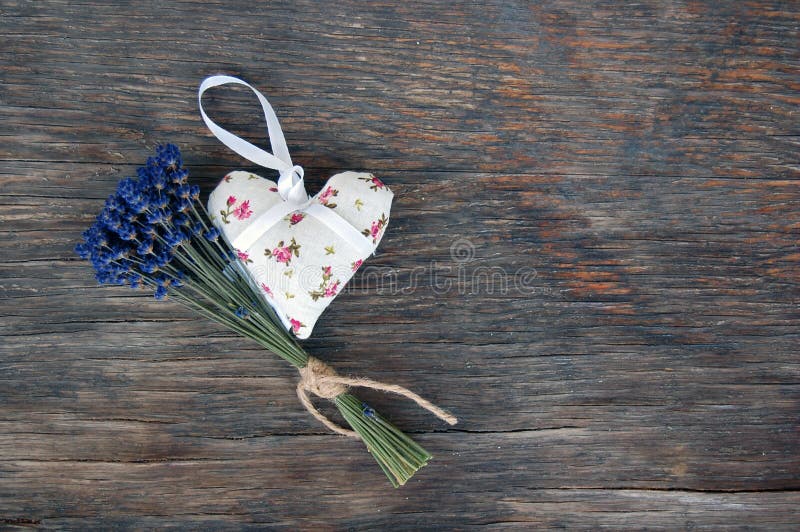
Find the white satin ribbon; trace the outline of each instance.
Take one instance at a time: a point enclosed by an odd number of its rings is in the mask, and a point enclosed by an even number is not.
[[[277,184],[278,191],[284,203],[278,205],[269,210],[253,221],[232,243],[238,250],[247,250],[271,227],[286,215],[296,210],[301,210],[315,217],[347,241],[365,257],[374,251],[372,242],[359,232],[345,220],[329,209],[316,204],[311,204],[303,182],[304,172],[301,166],[293,165],[284,136],[275,113],[267,99],[255,88],[241,79],[224,75],[209,76],[201,83],[198,93],[198,102],[202,118],[209,129],[222,143],[241,156],[261,166],[279,171],[279,178]],[[202,97],[206,90],[225,84],[235,84],[247,87],[255,93],[259,100],[267,123],[267,131],[273,153],[264,150],[222,128],[209,118],[203,108]]]
[[[348,222],[335,213],[331,208],[322,205],[318,203],[311,203],[304,211],[323,223],[355,248],[361,256],[365,257],[374,252],[374,245],[371,239],[366,237]]]
[[[303,184],[303,168],[293,165],[284,136],[280,127],[276,114],[266,98],[256,89],[244,81],[234,77],[219,75],[207,77],[201,84],[198,93],[198,102],[202,118],[212,133],[224,144],[241,156],[261,166],[279,171],[278,189],[284,201],[299,205],[307,201],[308,197]],[[256,94],[263,109],[267,125],[268,135],[274,154],[269,153],[224,129],[211,120],[205,112],[202,105],[202,97],[207,89],[226,84],[236,84],[248,87]]]

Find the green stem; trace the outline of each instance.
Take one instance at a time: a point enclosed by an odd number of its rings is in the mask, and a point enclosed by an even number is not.
[[[334,401],[339,410],[352,429],[357,432],[386,475],[395,487],[405,484],[421,467],[425,466],[432,457],[426,450],[376,412],[370,409],[370,414],[366,415],[363,404],[357,397],[349,393],[345,393],[336,397]]]

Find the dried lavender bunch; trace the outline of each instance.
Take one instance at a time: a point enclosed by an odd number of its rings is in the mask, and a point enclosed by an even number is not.
[[[116,192],[109,197],[93,225],[83,233],[84,241],[76,246],[77,255],[90,261],[100,284],[127,285],[135,289],[151,289],[157,300],[171,299],[254,341],[301,369],[306,367],[310,357],[285,328],[270,306],[266,303],[232,247],[212,224],[203,204],[199,200],[200,188],[188,183],[188,172],[184,167],[179,149],[174,144],[158,145],[155,154],[138,170],[136,178],[125,178],[119,182]],[[332,399],[344,418],[365,444],[394,486],[402,485],[432,457],[429,453],[351,393],[343,392]]]

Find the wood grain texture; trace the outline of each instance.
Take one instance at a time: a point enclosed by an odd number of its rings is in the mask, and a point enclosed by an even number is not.
[[[0,524],[10,528],[399,529],[535,528],[620,529],[760,528],[774,530],[800,528],[800,365],[797,346],[800,335],[800,189],[800,6],[795,2],[369,2],[26,2],[0,1],[0,297]],[[177,142],[205,194],[225,171],[245,164],[210,136],[197,113],[195,91],[203,76],[220,72],[242,76],[267,93],[279,116],[295,160],[305,167],[311,191],[341,169],[379,173],[396,193],[392,223],[376,258],[322,317],[307,348],[342,371],[405,385],[457,413],[462,423],[450,429],[405,402],[365,392],[375,405],[432,451],[436,458],[403,489],[393,490],[360,444],[328,434],[305,413],[293,394],[296,375],[284,362],[202,318],[123,289],[96,288],[90,270],[70,250],[105,198],[159,140]],[[263,127],[251,95],[233,88],[209,96],[208,113],[247,138],[262,143]]]

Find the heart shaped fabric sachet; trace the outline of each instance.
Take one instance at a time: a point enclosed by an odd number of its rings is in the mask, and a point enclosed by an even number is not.
[[[217,226],[232,244],[265,297],[287,327],[300,339],[308,338],[319,316],[343,288],[363,262],[375,249],[383,236],[388,220],[393,194],[379,179],[367,173],[346,172],[332,176],[319,193],[304,204],[285,212],[280,208],[285,204],[274,182],[249,172],[235,171],[227,174],[210,196],[208,206]],[[332,229],[326,222],[326,211],[350,225],[354,234],[342,234],[342,227]],[[257,238],[252,243],[241,240],[247,230],[258,228]],[[282,215],[278,221],[268,227],[270,221],[263,218],[271,212]],[[348,238],[363,238],[365,245],[354,246]]]
[[[201,84],[198,98],[202,117],[213,134],[229,148],[251,161],[280,173],[277,183],[249,172],[235,171],[226,175],[209,197],[208,209],[214,223],[232,245],[265,298],[289,330],[302,340],[309,337],[318,318],[369,255],[374,252],[384,233],[388,222],[393,194],[379,179],[368,173],[346,172],[332,176],[316,196],[309,198],[304,187],[302,167],[293,165],[276,115],[266,99],[259,91],[240,79],[227,76],[211,76]],[[257,95],[265,115],[273,155],[221,128],[208,117],[202,107],[202,95],[207,89],[224,84],[236,84],[248,87]]]

